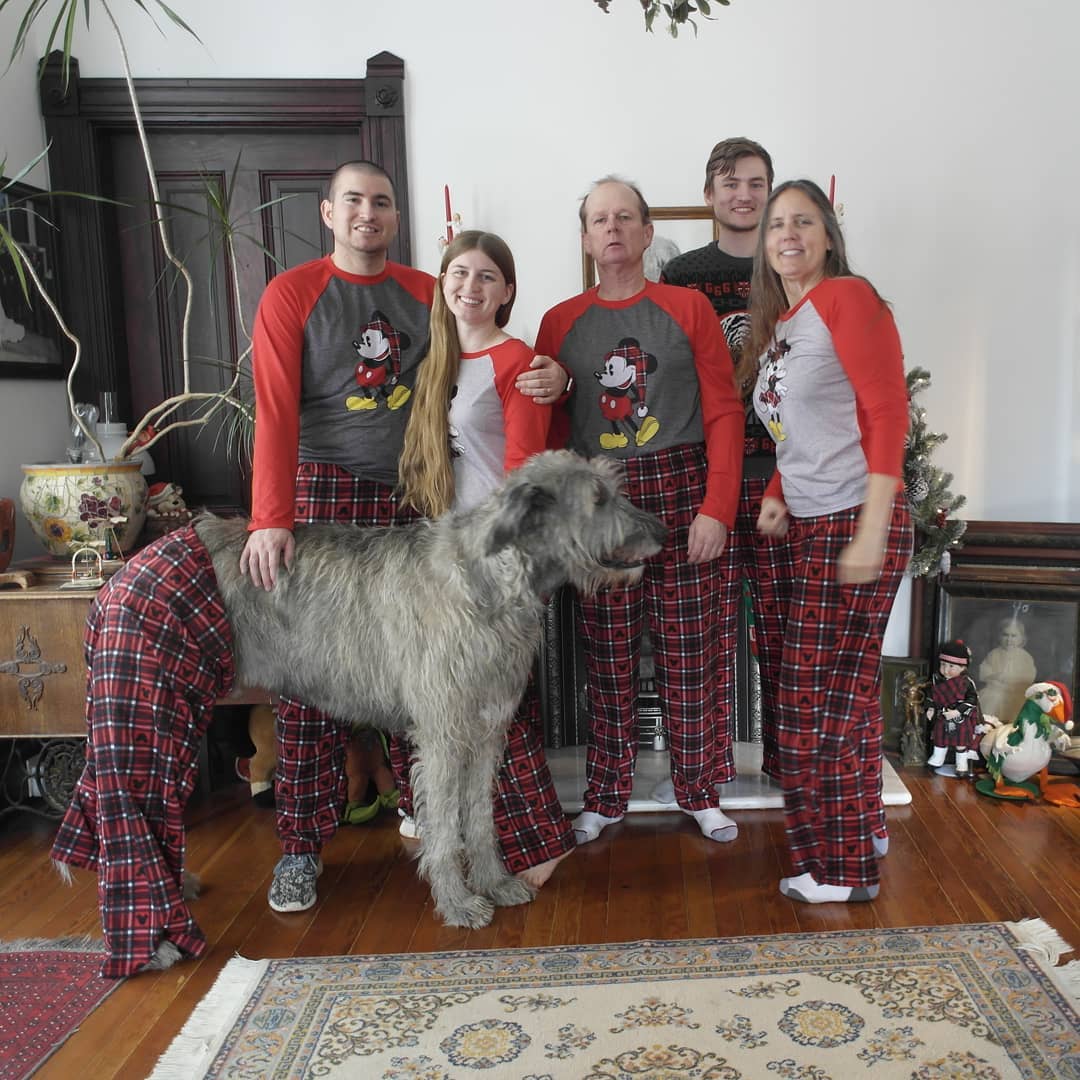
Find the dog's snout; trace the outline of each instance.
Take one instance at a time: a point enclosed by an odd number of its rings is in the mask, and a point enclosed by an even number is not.
[[[668,534],[668,528],[657,516],[636,506],[624,498],[627,510],[636,518],[636,524],[644,538],[648,541],[655,544],[658,550],[666,541]]]

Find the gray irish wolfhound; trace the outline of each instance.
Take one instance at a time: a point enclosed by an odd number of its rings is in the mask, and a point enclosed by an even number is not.
[[[480,506],[433,521],[387,528],[328,525],[296,526],[296,559],[270,592],[257,589],[238,569],[246,522],[204,517],[195,528],[209,550],[233,633],[238,681],[296,698],[343,720],[406,735],[417,749],[412,781],[423,837],[419,870],[431,886],[437,909],[448,925],[477,927],[489,924],[495,907],[530,901],[533,889],[504,870],[497,845],[491,800],[508,728],[524,690],[539,644],[545,599],[567,582],[584,591],[641,578],[643,560],[659,551],[666,531],[656,518],[636,508],[621,494],[618,467],[606,461],[589,461],[568,452],[547,452],[529,460]]]

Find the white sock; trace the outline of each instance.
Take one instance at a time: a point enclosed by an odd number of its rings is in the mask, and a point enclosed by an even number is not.
[[[875,899],[879,892],[879,885],[856,887],[838,886],[818,883],[811,874],[805,873],[796,877],[780,879],[780,891],[785,897],[810,903],[819,903],[861,901]]]
[[[942,747],[934,746],[932,754],[927,763],[930,766],[937,767],[944,763],[947,753],[947,747]]]
[[[584,811],[571,822],[575,835],[575,839],[578,845],[590,842],[598,837],[601,831],[607,826],[623,820],[623,814],[616,817],[609,817],[593,812]]]
[[[694,811],[684,810],[688,815],[693,817],[698,824],[703,835],[712,840],[723,843],[730,842],[736,839],[738,834],[738,828],[736,823],[717,808],[709,808],[702,810]]]
[[[883,836],[872,835],[872,839],[873,849],[876,857],[881,858],[886,857],[889,846],[889,838],[887,834]]]

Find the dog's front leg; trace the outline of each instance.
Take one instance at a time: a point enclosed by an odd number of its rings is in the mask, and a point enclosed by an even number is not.
[[[488,897],[498,906],[513,906],[531,901],[536,894],[525,882],[508,873],[502,860],[495,829],[493,809],[497,773],[505,748],[502,740],[487,738],[470,750],[461,789],[461,816],[463,837],[468,865],[468,883],[473,890]],[[494,731],[505,731],[510,723],[494,724]],[[488,724],[481,724],[480,731],[488,730]],[[512,719],[513,706],[506,710]]]
[[[460,788],[466,771],[461,743],[456,740],[418,736],[420,731],[430,732],[435,725],[424,726],[417,721],[413,737],[416,755],[411,777],[421,840],[419,866],[420,876],[430,884],[437,911],[448,925],[475,928],[488,925],[494,913],[494,905],[488,897],[472,892],[465,880],[461,831]],[[443,717],[435,721],[449,731],[460,732],[466,729],[467,717]],[[490,814],[490,793],[487,800]]]

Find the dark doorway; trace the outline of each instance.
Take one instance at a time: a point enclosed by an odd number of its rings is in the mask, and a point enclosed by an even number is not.
[[[193,278],[192,312],[188,328],[191,390],[213,392],[228,386],[233,361],[247,349],[256,307],[269,278],[277,271],[326,254],[331,237],[319,218],[319,204],[335,165],[358,154],[356,135],[332,132],[162,132],[149,139],[171,244]],[[160,245],[141,149],[134,134],[118,133],[109,140],[115,197],[122,205],[115,210],[131,408],[130,421],[142,416],[152,406],[183,391],[181,339],[186,290]],[[201,429],[179,429],[152,450],[159,472],[166,478],[179,478],[200,506],[245,505],[247,484],[220,424],[214,422]],[[237,274],[234,282],[224,251],[214,240],[214,200],[227,195],[233,221],[241,230],[236,242]],[[251,212],[273,200],[283,200],[258,213]],[[240,391],[251,389],[247,377]]]

